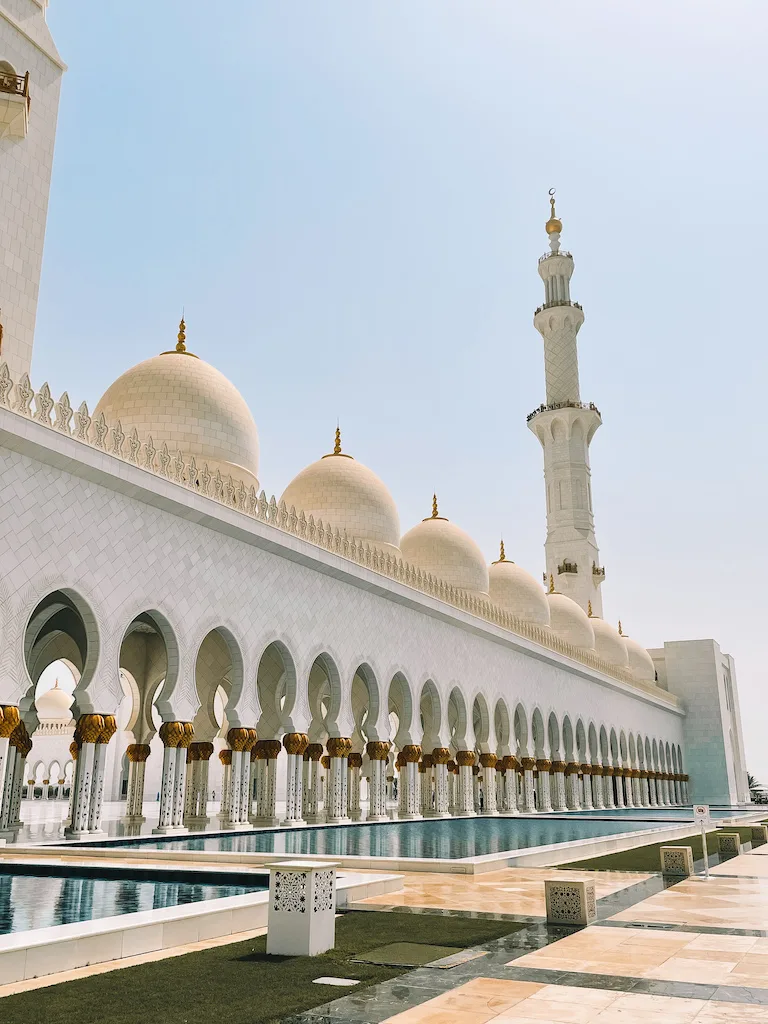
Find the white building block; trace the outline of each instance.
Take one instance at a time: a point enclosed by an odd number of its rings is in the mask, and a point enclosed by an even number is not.
[[[267,953],[271,955],[305,955],[314,956],[334,947],[335,939],[336,886],[336,863],[310,861],[287,861],[267,865],[270,875]]]

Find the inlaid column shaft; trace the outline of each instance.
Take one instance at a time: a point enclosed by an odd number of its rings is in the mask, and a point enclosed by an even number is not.
[[[352,747],[351,739],[343,737],[332,737],[327,740],[326,746],[330,760],[326,806],[328,823],[338,823],[350,821],[347,811],[348,800],[347,791],[347,759]]]
[[[566,795],[565,780],[566,761],[553,761],[551,767],[552,778],[554,783],[553,790],[553,810],[560,812],[567,810],[568,806]]]
[[[414,744],[410,744],[403,747],[402,754],[405,763],[404,772],[401,770],[401,784],[403,788],[403,798],[402,817],[406,819],[415,819],[421,817],[418,763],[421,757],[421,746]]]
[[[579,779],[579,773],[580,767],[578,763],[574,762],[568,762],[564,770],[565,776],[566,806],[568,810],[581,810],[581,805]]]
[[[485,816],[494,816],[498,814],[496,799],[496,768],[497,756],[493,753],[482,753],[479,757],[480,764],[482,771],[484,798],[484,805],[481,813]]]
[[[370,761],[370,774],[368,820],[375,821],[387,820],[386,795],[386,772],[390,747],[389,743],[385,741],[372,741],[367,744],[366,751]]]
[[[142,823],[146,820],[143,814],[144,790],[146,762],[150,754],[150,744],[130,744],[125,752],[129,762],[128,782],[125,819],[129,823]]]
[[[522,809],[524,813],[535,813],[536,809],[534,778],[534,770],[536,763],[535,758],[524,757],[520,760],[522,771]]]

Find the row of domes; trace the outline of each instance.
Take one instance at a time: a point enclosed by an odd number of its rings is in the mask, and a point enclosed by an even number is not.
[[[337,428],[335,450],[302,470],[286,488],[280,500],[333,528],[403,560],[467,593],[490,597],[492,601],[524,621],[551,630],[576,647],[594,651],[608,663],[629,669],[638,681],[654,681],[654,665],[646,650],[599,618],[588,616],[577,603],[560,593],[545,593],[535,578],[503,555],[488,568],[480,548],[467,533],[439,514],[435,498],[431,515],[401,537],[398,510],[386,486],[371,470],[342,451],[340,433]],[[258,488],[259,448],[257,428],[246,402],[231,382],[216,369],[186,350],[185,324],[181,321],[176,348],[144,361],[123,374],[108,388],[95,409],[110,423],[120,422],[127,434],[135,428],[142,439],[151,436],[157,449],[167,442],[170,452],[180,450],[187,459],[194,457],[199,469],[206,463],[213,474],[217,469]]]

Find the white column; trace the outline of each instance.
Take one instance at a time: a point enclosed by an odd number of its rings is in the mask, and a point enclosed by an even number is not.
[[[193,734],[191,723],[185,723],[185,735],[177,749],[177,755],[174,770],[174,781],[172,815],[172,825],[175,831],[186,831],[184,824],[184,806],[186,787],[187,761],[187,750]]]
[[[433,750],[434,799],[433,816],[438,817],[448,817],[450,813],[449,798],[448,763],[450,759],[450,748],[438,747]]]
[[[420,804],[420,795],[418,763],[421,756],[421,748],[417,745],[411,744],[403,747],[402,755],[406,762],[400,777],[403,801],[401,817],[405,819],[416,819],[421,817]]]
[[[566,764],[565,775],[566,801],[566,806],[568,810],[581,810],[581,805],[579,779],[579,764],[574,762],[570,762]]]
[[[373,821],[387,820],[386,795],[386,774],[390,745],[387,741],[372,741],[367,744],[366,751],[370,760],[370,779],[368,820]]]
[[[230,781],[231,775],[232,753],[231,749],[226,748],[219,751],[219,759],[222,765],[222,779],[220,801],[220,809],[218,815],[221,825],[230,820],[230,802],[231,794]]]
[[[623,768],[623,779],[624,803],[627,808],[632,808],[634,805],[633,780],[631,776],[631,769],[628,765]]]
[[[252,823],[264,826],[273,826],[278,824],[276,812],[277,769],[279,755],[282,748],[279,740],[261,740],[256,744],[257,756],[262,763],[259,772],[259,778],[260,782],[257,800],[257,814]]]
[[[582,781],[582,798],[581,802],[583,810],[593,810],[591,775],[592,769],[591,764],[587,763],[581,763]]]
[[[609,764],[603,767],[603,793],[604,807],[612,810],[615,806],[613,788],[613,769]]]
[[[537,809],[541,812],[548,812],[552,810],[550,773],[551,763],[548,759],[537,759],[536,764],[538,771],[537,802]]]
[[[191,738],[192,724],[176,721],[164,722],[160,729],[159,734],[164,746],[158,826],[152,832],[158,834],[166,834],[186,831],[183,822],[184,782],[186,775],[187,745]]]
[[[146,762],[150,753],[150,748],[148,744],[130,744],[127,749],[126,754],[129,761],[129,770],[125,820],[129,823],[142,823],[146,820],[143,814],[144,788]]]
[[[350,821],[347,811],[348,802],[347,785],[347,760],[352,744],[350,738],[338,737],[330,737],[326,744],[330,760],[327,800],[327,822],[332,823],[341,823]]]
[[[348,756],[347,761],[347,813],[352,821],[359,821],[362,815],[361,800],[361,785],[362,753],[352,751]]]
[[[565,775],[566,762],[562,761],[556,761],[552,763],[552,774],[554,781],[554,790],[553,809],[558,812],[566,811],[568,807],[566,796]]]
[[[522,789],[522,809],[524,813],[535,813],[536,809],[534,779],[534,769],[536,762],[534,758],[525,757],[521,759],[521,765],[523,770]]]
[[[633,801],[633,805],[638,808],[643,807],[643,795],[640,776],[639,769],[633,769],[632,781]]]
[[[80,751],[75,766],[75,777],[73,781],[75,792],[73,800],[71,822],[65,833],[66,838],[78,838],[88,834],[90,818],[91,796],[93,789],[96,754],[96,742],[104,727],[104,719],[102,715],[88,714],[80,717],[76,726],[75,739],[80,744]]]
[[[592,767],[591,778],[592,800],[594,809],[602,809],[604,806],[603,793],[603,781],[602,766],[593,763]]]
[[[288,733],[283,738],[283,746],[286,751],[286,808],[285,817],[281,824],[287,827],[292,827],[305,824],[303,816],[303,779],[304,753],[308,746],[308,737],[302,733]]]
[[[625,806],[623,778],[623,769],[619,766],[614,766],[615,792],[615,802],[617,807],[622,808]]]
[[[322,822],[324,818],[320,805],[320,761],[323,751],[322,744],[309,744],[304,754],[304,767],[306,771],[305,808],[305,820],[312,823]]]
[[[482,753],[480,757],[484,796],[484,804],[482,814],[485,816],[496,816],[498,813],[496,802],[496,773],[495,769],[497,758],[495,754],[491,753]]]
[[[475,815],[475,805],[473,769],[475,758],[474,751],[460,750],[455,757],[459,768],[458,787],[457,814],[462,816]]]
[[[519,813],[518,809],[517,790],[517,771],[518,763],[516,758],[510,755],[504,758],[504,770],[503,777],[504,783],[505,801],[504,805],[505,813],[515,815]]]
[[[15,759],[12,752],[16,749],[10,743],[11,735],[19,725],[20,720],[18,708],[13,705],[1,705],[0,710],[0,831],[3,827],[2,820],[2,810],[5,800],[6,787],[10,787],[12,780],[12,771],[8,770],[9,762]]]

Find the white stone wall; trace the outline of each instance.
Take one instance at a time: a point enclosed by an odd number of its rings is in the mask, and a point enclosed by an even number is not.
[[[0,320],[4,329],[2,355],[15,379],[30,369],[58,110],[60,86],[63,67],[48,30],[41,5],[33,0],[0,0],[0,61],[7,61],[20,76],[29,71],[31,103],[27,138],[0,137]]]
[[[488,748],[501,749],[505,738],[494,736],[494,709],[501,700],[510,724],[519,706],[529,733],[536,709],[545,723],[553,711],[560,729],[567,714],[573,728],[638,732],[662,742],[681,743],[683,713],[664,696],[641,691],[488,622],[145,471],[0,408],[0,613],[0,702],[16,702],[28,689],[23,651],[24,629],[36,604],[54,590],[65,590],[83,611],[91,653],[76,693],[80,712],[112,713],[123,694],[117,671],[121,641],[130,622],[143,611],[156,610],[169,624],[178,653],[178,680],[163,692],[163,717],[191,721],[198,707],[194,667],[201,640],[214,628],[224,628],[237,644],[242,660],[243,688],[233,687],[226,715],[231,725],[256,726],[260,712],[255,680],[260,657],[270,643],[280,641],[296,669],[297,699],[282,727],[306,732],[310,716],[306,684],[314,661],[322,653],[333,667],[342,694],[337,733],[353,734],[350,692],[354,675],[362,664],[379,696],[379,736],[390,738],[387,697],[391,680],[400,672],[411,695],[411,719],[401,725],[417,743],[422,739],[417,705],[428,680],[438,696],[439,720],[430,730],[450,742],[446,710],[450,692],[456,688],[467,712],[466,742],[474,746],[471,709],[476,696],[489,713]],[[116,772],[130,734],[109,744]]]

